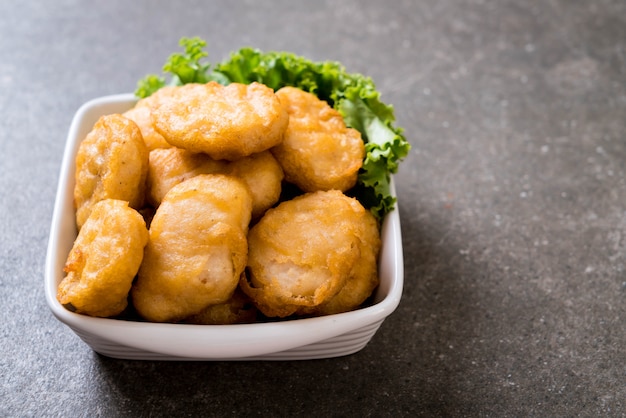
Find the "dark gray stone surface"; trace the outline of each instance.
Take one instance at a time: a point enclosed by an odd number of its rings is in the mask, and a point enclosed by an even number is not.
[[[0,416],[444,416],[626,416],[626,3],[620,0],[531,2],[506,0],[378,1],[208,1],[42,1],[0,2],[0,298],[3,314],[0,330]],[[362,352],[343,358],[298,362],[159,363],[112,360],[96,355],[67,328],[54,319],[45,304],[43,288],[45,254],[58,175],[66,134],[73,114],[82,103],[98,96],[132,91],[142,75],[158,71],[181,37],[197,35],[209,40],[211,57],[218,62],[230,51],[248,45],[267,50],[288,50],[311,58],[341,60],[349,70],[372,76],[387,102],[395,106],[398,124],[403,127],[414,148],[396,176],[404,246],[406,282],[402,303]]]

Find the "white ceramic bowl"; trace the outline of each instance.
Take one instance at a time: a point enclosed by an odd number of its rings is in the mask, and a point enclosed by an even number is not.
[[[373,305],[350,312],[320,317],[277,322],[233,325],[203,325],[148,323],[85,316],[68,311],[56,299],[57,286],[64,276],[63,267],[77,234],[73,207],[74,161],[79,143],[91,129],[100,116],[113,113],[122,113],[134,105],[136,99],[131,93],[103,97],[85,103],[77,112],[70,127],[61,168],[50,233],[45,272],[45,292],[47,302],[52,312],[60,321],[68,326],[95,351],[105,356],[128,359],[163,360],[298,360],[343,356],[359,351],[368,343],[382,323],[398,307],[403,287],[403,257],[399,216],[397,210],[392,211],[386,218],[382,226],[382,249],[380,259],[380,285],[375,294]],[[396,194],[392,181],[392,193]]]

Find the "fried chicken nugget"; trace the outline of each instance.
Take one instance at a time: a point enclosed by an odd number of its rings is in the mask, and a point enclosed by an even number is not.
[[[356,309],[366,301],[372,294],[379,284],[378,265],[378,257],[382,245],[378,223],[374,216],[371,212],[366,210],[365,212],[359,212],[359,241],[360,257],[358,262],[354,266],[350,278],[342,289],[333,297],[328,301],[311,309],[307,313],[317,316],[346,312]]]
[[[95,205],[89,217],[81,229],[68,256],[64,270],[67,274],[58,287],[57,298],[60,303],[79,313],[92,316],[107,317],[120,314],[127,307],[127,299],[133,279],[136,275],[143,258],[144,250],[148,240],[148,231],[141,215],[136,211],[128,206],[128,202],[106,198]]]
[[[273,148],[272,152],[284,170],[286,180],[295,184],[305,192],[336,189],[346,191],[356,184],[358,172],[362,166],[366,148],[360,134],[356,129],[347,128],[341,114],[315,95],[293,87],[283,87],[275,93],[289,114],[289,121],[283,142]]]
[[[149,166],[147,180],[147,200],[154,208],[158,207],[166,194],[172,187],[200,174],[213,174],[225,172],[227,163],[224,161],[211,159],[208,155],[201,153],[193,153],[183,149],[172,147],[171,148],[157,149],[151,151],[149,155]]]
[[[145,189],[145,183],[148,167],[148,152],[139,129],[133,121],[119,114],[112,114],[101,117],[79,146],[76,157],[76,163],[74,197],[77,225],[80,229],[89,216],[94,205],[98,202],[105,199],[116,199],[128,201],[131,207],[135,209],[140,209],[144,203]]]
[[[270,148],[281,142],[288,122],[288,114],[270,87],[255,82],[248,85],[234,83],[224,86],[212,81],[206,84],[188,84],[171,89],[157,96],[156,103],[151,114],[155,128],[170,144],[196,153],[203,152],[215,159],[235,160]]]
[[[149,231],[150,237],[139,273],[131,294],[136,311],[147,320],[157,322],[175,322],[196,314],[210,305],[222,303],[228,300],[233,294],[247,261],[247,243],[246,236],[251,214],[252,200],[248,189],[241,180],[231,176],[212,174],[202,174],[194,177],[175,186],[167,193],[153,217]]]
[[[135,106],[122,114],[124,116],[134,121],[140,129],[142,136],[148,150],[151,151],[155,149],[172,147],[154,127],[151,116],[151,107],[150,100],[155,95],[139,100]]]
[[[261,312],[270,317],[284,317],[294,314],[315,314],[315,308],[331,302],[357,275],[372,280],[377,274],[377,267],[373,255],[378,252],[380,241],[377,224],[371,222],[371,214],[355,199],[347,197],[339,190],[309,193],[284,202],[275,208],[268,210],[258,223],[250,229],[248,236],[249,253],[246,274],[240,280],[241,289],[250,297]],[[328,311],[342,310],[344,304],[352,307],[356,301],[342,296],[337,305]],[[361,286],[370,289],[370,285]],[[362,294],[357,299],[362,300]]]
[[[201,325],[223,325],[249,323],[254,323],[257,318],[257,309],[252,303],[249,297],[242,292],[238,286],[231,298],[223,303],[208,306],[208,307],[196,314],[186,318],[184,322]]]
[[[238,160],[230,163],[226,166],[226,173],[237,177],[243,180],[249,188],[253,199],[252,218],[257,219],[260,217],[280,199],[284,174],[281,167],[270,151],[263,151]]]
[[[147,186],[147,201],[157,208],[167,192],[174,186],[188,179],[200,174],[215,174],[219,173],[232,175],[241,179],[249,188],[253,198],[252,217],[256,219],[279,200],[280,196],[283,177],[283,170],[270,152],[266,151],[248,156],[233,162],[228,162],[224,160],[215,160],[203,153],[194,153],[175,147],[165,149],[158,149],[150,152]]]

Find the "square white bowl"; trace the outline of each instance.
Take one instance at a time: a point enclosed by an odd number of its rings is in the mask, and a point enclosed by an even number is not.
[[[379,263],[380,284],[375,292],[372,304],[354,311],[320,317],[264,323],[227,325],[204,325],[153,323],[91,317],[74,313],[64,308],[56,299],[57,287],[64,276],[63,267],[77,234],[73,204],[73,190],[75,178],[75,156],[80,143],[100,116],[113,113],[122,113],[135,105],[136,97],[130,93],[94,99],[82,105],[75,115],[71,124],[62,163],[50,232],[45,272],[45,292],[48,305],[55,317],[70,328],[97,353],[114,358],[153,360],[301,360],[345,356],[361,350],[372,338],[384,320],[397,308],[402,294],[404,273],[400,221],[397,209],[387,215],[382,226],[382,246]],[[395,189],[392,178],[392,192],[395,197]]]

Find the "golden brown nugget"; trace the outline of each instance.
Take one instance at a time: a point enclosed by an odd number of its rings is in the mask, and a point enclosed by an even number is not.
[[[370,215],[356,199],[347,197],[338,190],[306,194],[284,202],[267,212],[248,234],[249,253],[248,258],[247,278],[243,276],[240,282],[241,289],[251,298],[262,313],[270,317],[284,317],[294,314],[312,313],[314,308],[330,301],[352,280],[360,262],[364,261],[362,254],[370,245],[372,253],[376,252],[377,242],[372,236]],[[377,272],[358,273],[369,278]],[[368,269],[377,267],[368,263]]]
[[[201,325],[226,325],[231,324],[254,323],[257,318],[257,309],[252,303],[249,297],[242,292],[238,287],[230,299],[223,303],[208,306],[197,314],[185,319],[183,322]]]
[[[251,214],[252,201],[248,189],[241,180],[231,176],[212,174],[202,174],[185,181],[175,186],[168,192],[155,213],[149,230],[150,238],[136,282],[131,292],[134,305],[138,313],[146,319],[155,322],[175,322],[196,314],[208,306],[225,302],[232,296],[247,262],[247,243],[246,236]]]
[[[174,147],[163,149],[156,149],[151,151],[149,157],[149,166],[147,180],[147,200],[153,207],[157,208],[166,194],[172,187],[200,174],[207,174],[224,173],[228,164],[224,161],[215,160],[203,153],[193,153],[186,150]]]
[[[139,129],[133,121],[119,114],[112,114],[101,117],[79,146],[76,157],[76,163],[74,197],[77,225],[80,229],[89,216],[94,205],[98,202],[105,199],[115,199],[128,201],[132,208],[140,209],[144,203],[145,189],[145,183],[148,167],[148,152]]]
[[[151,113],[151,108],[142,102],[148,99],[141,99],[136,106],[123,113],[122,115],[134,121],[140,129],[142,136],[147,148],[149,151],[160,148],[166,148],[173,147],[163,137],[161,134],[156,131],[152,122]]]
[[[304,191],[309,192],[334,189],[346,191],[356,184],[358,172],[362,166],[365,153],[365,146],[358,130],[347,128],[340,113],[312,94],[293,87],[283,87],[275,93],[289,113],[289,123],[282,143],[273,148],[272,152],[284,170],[286,180],[295,184]]]
[[[373,214],[367,210],[363,212],[358,211],[358,219],[354,219],[358,226],[359,246],[360,256],[351,273],[349,279],[340,291],[328,301],[312,309],[307,313],[318,316],[346,312],[356,309],[364,303],[372,294],[379,284],[378,263],[378,258],[382,243],[378,223]]]
[[[215,160],[203,153],[194,153],[175,147],[165,149],[158,149],[150,152],[149,167],[147,182],[147,201],[156,208],[167,192],[175,185],[200,174],[227,174],[240,178],[249,187],[253,200],[252,217],[256,219],[277,202],[280,197],[283,175],[282,169],[270,152],[266,151],[246,157],[233,162],[228,162],[224,160]]]
[[[79,313],[92,316],[107,317],[120,314],[127,307],[127,299],[133,280],[136,275],[143,258],[144,248],[148,240],[148,232],[142,216],[136,211],[128,206],[128,202],[110,199],[106,199],[97,203],[80,231],[68,256],[64,270],[67,274],[58,287],[57,299],[62,304]]]
[[[226,167],[226,173],[237,177],[243,180],[249,188],[253,199],[252,218],[256,219],[263,215],[265,211],[274,205],[280,198],[282,187],[282,181],[284,177],[283,171],[281,167],[273,156],[270,151],[264,151],[229,163]]]
[[[269,149],[281,142],[288,122],[288,115],[273,91],[267,86],[257,83],[247,85],[236,83],[225,86],[215,82],[204,84],[186,84],[159,95],[151,113],[156,130],[172,145],[196,153],[203,152],[215,159],[234,160]]]

